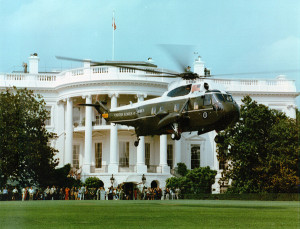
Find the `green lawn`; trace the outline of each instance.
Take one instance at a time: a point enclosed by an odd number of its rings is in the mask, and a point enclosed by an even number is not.
[[[181,200],[177,201],[50,201],[0,202],[0,228],[78,228],[151,228],[155,229],[162,228],[168,229],[177,228],[253,228],[257,229],[262,228],[299,228],[299,202],[295,201],[277,202],[267,201],[241,201],[201,200]]]

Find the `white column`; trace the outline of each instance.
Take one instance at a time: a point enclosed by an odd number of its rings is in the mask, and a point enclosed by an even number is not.
[[[92,156],[92,107],[90,106],[86,106],[85,109],[85,147],[84,156],[83,173],[89,173],[91,172],[91,168],[92,160],[91,162]],[[92,103],[92,99],[91,95],[87,95],[86,97],[85,95],[86,100],[86,104],[90,104]]]
[[[181,149],[182,141],[181,139],[179,140],[175,140],[175,156],[174,167],[177,167],[177,164],[181,162]]]
[[[65,153],[65,159],[64,164],[68,164],[69,163],[72,167],[73,145],[73,103],[72,98],[67,98],[67,102],[66,121],[66,134]]]
[[[137,148],[137,157],[136,172],[142,174],[147,173],[147,166],[145,164],[145,138],[144,136],[140,136],[139,144]],[[148,95],[141,94],[137,94],[138,102],[144,101],[144,98]]]
[[[118,148],[119,144],[118,139],[118,125],[111,123],[110,136],[110,162],[108,166],[108,173],[109,173],[113,174],[118,173]],[[113,94],[109,95],[111,98],[111,108],[113,108],[117,107],[117,102],[118,94]]]
[[[164,173],[170,173],[170,168],[167,164],[167,135],[161,135],[160,138],[160,162],[161,172]]]
[[[59,165],[57,166],[62,167],[63,167],[66,155],[64,154],[65,150],[65,122],[64,118],[59,118],[61,117],[65,117],[65,103],[61,100],[59,101],[57,101],[57,106],[56,113],[54,121],[55,122],[54,125],[55,126],[57,127],[57,133],[56,148],[58,148],[62,150],[54,157],[56,158],[60,158]]]

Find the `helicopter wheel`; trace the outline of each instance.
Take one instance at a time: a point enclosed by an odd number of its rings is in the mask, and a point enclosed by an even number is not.
[[[176,139],[176,137],[175,133],[172,133],[171,135],[171,139],[174,140]]]
[[[171,139],[174,140],[180,140],[181,136],[181,134],[179,133],[175,134],[177,133],[173,133],[172,135],[171,133]]]

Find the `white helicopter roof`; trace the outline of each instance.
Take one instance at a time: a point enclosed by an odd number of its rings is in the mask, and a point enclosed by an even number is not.
[[[209,90],[214,90],[212,89],[218,90],[222,93],[226,94],[226,91],[221,89],[220,85],[215,83],[211,80],[206,80],[200,79],[198,80],[185,80],[175,81],[170,84],[169,87],[168,91],[164,92],[164,94],[160,97],[144,101],[133,103],[123,106],[115,108],[112,108],[111,111],[117,111],[127,109],[134,109],[145,105],[163,102],[170,101],[175,101],[180,99],[197,97],[197,96],[205,94],[206,90],[204,87],[204,83],[207,83],[209,86]],[[191,85],[191,90],[188,94],[181,96],[173,96],[175,97],[168,96],[169,92],[177,88],[184,86],[185,85]]]

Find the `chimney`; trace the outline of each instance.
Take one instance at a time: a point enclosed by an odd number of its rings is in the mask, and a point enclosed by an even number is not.
[[[35,54],[31,54],[29,58],[29,73],[32,74],[38,74],[38,66],[39,58],[37,53],[33,53]]]
[[[200,56],[197,56],[199,57],[195,60],[194,65],[194,73],[196,73],[200,76],[205,76],[205,71],[204,62],[202,61]]]

